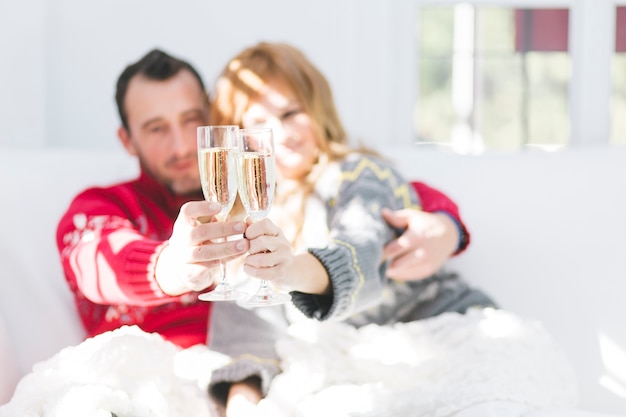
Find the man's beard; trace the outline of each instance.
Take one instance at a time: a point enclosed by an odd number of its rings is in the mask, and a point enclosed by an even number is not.
[[[195,177],[191,175],[187,175],[177,179],[173,179],[162,175],[152,170],[143,157],[139,154],[138,158],[142,169],[148,174],[169,190],[172,194],[182,196],[196,196],[202,194],[201,184],[199,176]],[[174,158],[166,162],[166,167],[175,163],[178,161]]]
[[[194,180],[190,178],[179,180],[171,181],[166,185],[169,190],[174,194],[182,196],[190,196],[197,195],[202,193],[201,185],[199,181]]]

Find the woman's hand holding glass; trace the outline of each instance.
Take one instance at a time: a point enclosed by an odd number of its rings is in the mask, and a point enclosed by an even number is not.
[[[246,231],[246,238],[249,242],[248,256],[246,258],[244,265],[244,272],[248,275],[253,277],[271,282],[280,287],[291,288],[294,284],[290,279],[291,275],[287,272],[294,261],[294,257],[291,245],[282,232],[271,220],[264,218],[255,222],[249,221]]]

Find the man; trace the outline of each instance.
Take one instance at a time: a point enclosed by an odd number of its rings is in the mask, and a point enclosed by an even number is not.
[[[247,252],[249,242],[241,237],[221,243],[212,243],[213,239],[229,236],[242,236],[246,223],[238,221],[200,223],[197,218],[214,216],[220,209],[204,201],[201,191],[196,150],[196,128],[208,124],[208,100],[202,79],[192,66],[159,50],[153,50],[123,71],[117,82],[116,100],[121,122],[117,134],[126,151],[137,157],[141,171],[139,178],[104,188],[90,188],[77,195],[57,226],[57,244],[66,278],[75,298],[76,307],[88,335],[92,336],[125,325],[137,325],[145,331],[154,332],[182,347],[206,342],[211,303],[198,301],[197,294],[213,285],[211,273],[221,259],[229,259]],[[385,219],[396,227],[408,228],[406,233],[386,248],[386,256],[393,260],[388,275],[398,279],[415,276],[417,270],[426,278],[450,256],[463,250],[469,242],[469,235],[460,219],[456,205],[444,195],[420,183],[415,183],[425,210],[432,213],[412,211],[396,212],[384,211]]]

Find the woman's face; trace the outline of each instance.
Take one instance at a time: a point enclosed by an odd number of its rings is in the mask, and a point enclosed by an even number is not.
[[[319,150],[312,126],[311,118],[304,111],[300,103],[291,90],[284,83],[276,82],[265,83],[264,91],[256,100],[252,100],[242,117],[242,124],[243,128],[252,127],[268,127],[273,129],[275,148],[276,166],[280,177],[288,179],[301,180],[311,171],[318,158]]]

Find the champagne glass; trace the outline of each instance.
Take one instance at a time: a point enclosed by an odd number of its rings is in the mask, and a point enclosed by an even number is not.
[[[238,184],[239,195],[244,208],[254,222],[267,216],[271,206],[275,190],[275,167],[273,133],[270,128],[251,128],[239,130],[239,151],[236,157],[237,162]],[[253,295],[238,300],[238,303],[245,307],[254,307],[267,306],[285,303],[292,299],[289,294],[277,292],[267,280],[261,280],[259,287]]]
[[[199,166],[202,189],[205,199],[210,202],[218,202],[221,206],[221,211],[214,216],[217,221],[225,221],[233,205],[237,192],[237,179],[235,155],[238,151],[237,143],[238,125],[224,125],[222,126],[201,126],[197,128],[197,138]],[[212,291],[200,294],[198,298],[203,301],[225,301],[238,299],[245,294],[234,289],[227,279],[226,268],[224,261],[220,260],[220,281]],[[212,220],[205,218],[199,218],[200,222]],[[223,238],[215,241],[225,241]]]

